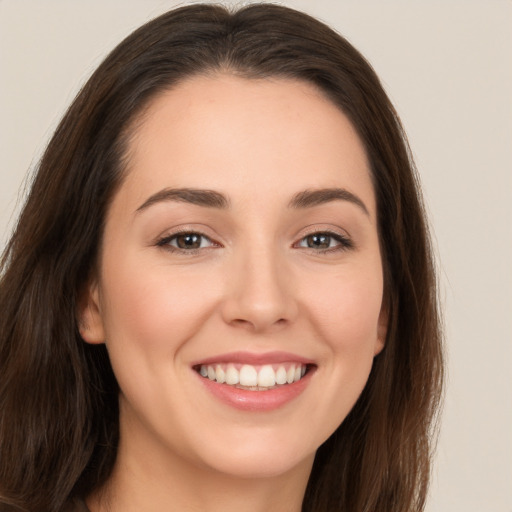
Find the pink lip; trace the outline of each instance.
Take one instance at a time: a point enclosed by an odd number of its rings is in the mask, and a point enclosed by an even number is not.
[[[225,404],[240,410],[258,412],[272,411],[284,406],[301,395],[308,386],[317,366],[310,360],[290,353],[276,352],[258,354],[246,352],[234,352],[220,355],[205,359],[193,364],[193,368],[203,365],[210,365],[227,362],[232,363],[248,364],[256,366],[266,364],[276,364],[288,362],[297,362],[302,364],[309,365],[307,374],[297,382],[280,386],[264,391],[254,391],[238,388],[234,386],[218,383],[202,376],[194,370],[198,378],[209,392]]]
[[[307,365],[313,365],[314,361],[297,355],[292,353],[273,351],[275,352],[259,353],[240,351],[238,352],[226,353],[203,359],[193,363],[192,366],[219,364],[220,363],[236,363],[253,365],[255,366],[267,364],[276,364],[290,362],[295,362]]]
[[[207,390],[227,405],[245,411],[264,412],[278,409],[299,396],[306,388],[310,382],[313,371],[309,371],[303,378],[296,382],[264,391],[251,391],[224,384],[220,384],[207,378],[197,375]]]

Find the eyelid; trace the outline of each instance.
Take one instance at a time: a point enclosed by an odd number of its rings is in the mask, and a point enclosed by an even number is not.
[[[181,248],[173,246],[170,242],[176,239],[181,235],[194,235],[200,237],[201,239],[209,241],[213,246],[216,243],[206,235],[201,233],[194,232],[190,232],[186,232],[180,233],[179,232],[165,237],[157,242],[157,245],[164,246],[168,245],[177,249],[181,249]],[[199,248],[204,248],[203,246]]]
[[[293,247],[309,250],[319,254],[332,252],[349,250],[354,248],[354,242],[351,236],[344,230],[331,226],[311,226],[304,229],[299,235],[296,242],[294,242]],[[321,234],[332,237],[340,243],[334,247],[316,249],[308,247],[300,247],[299,244],[309,236],[316,235],[323,235]]]
[[[153,245],[160,247],[171,252],[192,255],[198,252],[208,250],[214,248],[225,247],[215,238],[206,232],[210,230],[202,226],[198,228],[197,226],[185,225],[168,230],[154,240]],[[354,243],[350,235],[344,230],[336,226],[328,225],[313,225],[304,227],[295,239],[296,241],[292,244],[292,248],[303,249],[319,254],[349,250],[354,248]],[[181,234],[188,234],[200,236],[210,242],[209,247],[182,248],[171,245],[170,242]],[[325,248],[301,247],[300,245],[307,237],[314,235],[325,235],[334,239],[338,242],[337,246]]]
[[[217,247],[222,247],[223,245],[210,235],[206,233],[207,229],[188,226],[181,226],[167,231],[155,239],[153,245],[172,252],[191,255],[201,251],[209,250],[209,249]],[[185,234],[196,235],[208,240],[212,244],[208,247],[202,247],[186,249],[174,246],[170,244],[171,241],[179,236]]]

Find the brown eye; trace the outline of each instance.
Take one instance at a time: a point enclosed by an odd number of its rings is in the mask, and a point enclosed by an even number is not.
[[[315,249],[319,251],[338,250],[348,249],[353,247],[351,240],[337,233],[323,232],[316,232],[308,235],[301,239],[296,246],[300,248]]]
[[[178,233],[164,238],[157,243],[158,246],[170,249],[184,251],[191,251],[211,247],[216,244],[209,238],[203,234],[192,232],[184,232],[182,233]]]
[[[184,234],[180,234],[175,237],[176,242],[176,246],[181,249],[196,249],[201,247],[202,237],[201,235],[194,233],[186,233]]]
[[[305,237],[306,243],[308,248],[325,249],[331,247],[331,241],[332,237],[327,234],[312,234]]]

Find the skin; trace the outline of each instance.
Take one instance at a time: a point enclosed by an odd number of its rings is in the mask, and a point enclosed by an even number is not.
[[[282,79],[252,80],[221,74],[191,78],[153,100],[133,134],[126,177],[108,210],[98,274],[91,282],[81,310],[83,339],[88,343],[106,343],[120,389],[120,448],[113,475],[102,490],[87,500],[92,511],[152,511],[172,509],[191,511],[299,511],[316,449],[330,436],[348,414],[365,385],[375,356],[383,347],[386,330],[386,314],[382,305],[383,279],[376,218],[375,198],[363,145],[345,115],[310,84]],[[243,411],[224,403],[207,390],[192,365],[202,359],[236,351],[264,354],[279,349],[313,361],[315,367],[302,394],[273,411]],[[198,205],[174,199],[148,201],[155,193],[170,188],[206,189],[222,193],[229,205],[225,208]],[[303,190],[343,189],[353,195],[303,207],[290,207],[290,200]],[[176,231],[202,233],[201,247],[194,250],[177,248]],[[325,250],[311,243],[311,233],[328,233]]]

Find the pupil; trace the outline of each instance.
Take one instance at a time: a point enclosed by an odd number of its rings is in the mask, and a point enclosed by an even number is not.
[[[308,236],[308,247],[315,248],[329,248],[330,242],[330,237],[329,235],[321,234],[316,234]]]
[[[196,248],[200,248],[200,235],[194,234],[186,234],[182,235],[178,235],[177,242],[178,247],[185,249]]]

